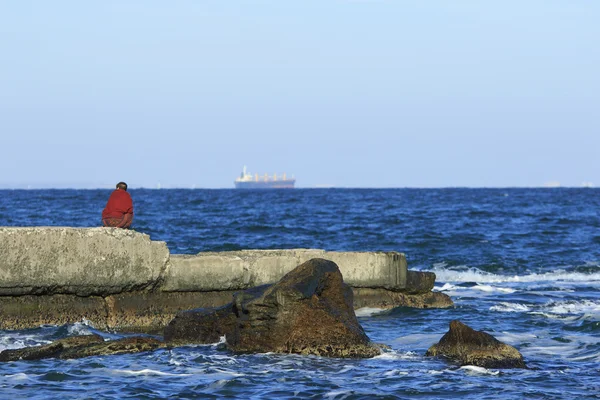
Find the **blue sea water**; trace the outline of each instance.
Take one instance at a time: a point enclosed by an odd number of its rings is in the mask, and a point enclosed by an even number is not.
[[[372,340],[390,345],[392,350],[373,359],[355,360],[269,354],[233,355],[217,344],[185,347],[133,355],[96,357],[66,361],[55,360],[23,361],[0,364],[0,398],[144,398],[314,398],[337,399],[382,398],[471,399],[555,399],[600,398],[600,189],[456,189],[302,189],[275,191],[198,190],[131,190],[136,210],[134,228],[166,243],[173,253],[251,249],[312,248],[349,251],[405,251],[411,269],[436,272],[435,290],[449,294],[457,306],[447,309],[358,310],[359,320]],[[0,226],[97,226],[110,190],[1,190],[0,195]],[[454,318],[516,347],[524,356],[529,369],[486,369],[470,366],[460,367],[436,358],[423,357],[427,348],[439,340]],[[44,343],[71,335],[95,332],[107,338],[122,337],[121,333],[99,331],[85,321],[69,326],[47,326],[21,331],[0,331],[0,350]]]

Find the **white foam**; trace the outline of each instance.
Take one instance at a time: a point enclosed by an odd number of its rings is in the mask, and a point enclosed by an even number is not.
[[[224,387],[229,381],[230,380],[224,379],[219,379],[209,384],[209,388],[214,389],[220,389]]]
[[[179,361],[172,357],[169,359],[169,363],[170,365],[181,366],[182,364],[183,363]]]
[[[90,327],[93,328],[93,327],[92,323],[88,320],[84,318],[81,322],[77,322],[67,328],[68,334],[74,336],[87,335],[91,335],[92,333]]]
[[[556,320],[558,320],[566,322],[570,322],[578,320],[580,318],[577,316],[573,316],[554,314],[545,312],[537,311],[533,311],[529,314],[536,315],[540,315],[549,319]]]
[[[383,375],[387,377],[401,375],[408,375],[409,373],[408,371],[402,370],[392,369],[394,370],[386,371]]]
[[[378,355],[372,358],[374,359],[383,360],[398,360],[417,359],[419,358],[417,354],[413,352],[409,351],[403,353],[392,350],[393,351],[387,351],[383,352],[379,355]]]
[[[580,345],[576,342],[564,343],[546,339],[539,339],[534,345],[521,349],[521,352],[525,355],[529,356],[533,355],[550,356],[562,358],[570,358],[578,354]]]
[[[470,374],[491,375],[498,375],[500,371],[496,371],[477,366],[471,365],[461,366],[460,370],[463,370]]]
[[[498,304],[490,307],[489,311],[506,312],[529,312],[530,308],[526,305],[517,303],[501,302]]]
[[[542,307],[542,312],[546,312],[554,314],[575,314],[584,315],[592,317],[595,316],[600,317],[600,301],[585,300],[579,301],[569,300],[571,301],[554,302]]]
[[[18,373],[14,374],[11,374],[5,375],[1,378],[5,378],[10,381],[16,380],[15,381],[29,380],[29,376],[27,374],[23,373]]]
[[[456,286],[449,283],[445,283],[442,287],[436,288],[434,288],[435,290],[440,291],[446,291],[455,290],[456,288]],[[437,276],[436,279],[438,279]]]
[[[116,369],[111,371],[126,375],[131,375],[136,376],[140,375],[157,376],[190,376],[193,374],[178,374],[165,372],[151,369],[135,370],[120,370]]]
[[[225,344],[226,342],[226,336],[224,336],[226,335],[220,336],[219,341],[220,342],[215,343],[214,345],[216,346],[221,344]]]
[[[10,333],[12,334],[0,337],[0,351],[8,349],[18,349],[27,347],[38,346],[48,344],[52,342],[52,341],[41,339],[39,335],[24,334],[14,333]]]
[[[472,290],[477,290],[488,293],[497,292],[499,292],[509,294],[516,292],[516,291],[517,290],[508,288],[496,287],[488,285],[479,285],[481,284],[471,287]]]
[[[527,333],[502,332],[501,334],[495,335],[496,339],[509,344],[518,344],[522,343],[535,341],[539,338],[539,334]]]
[[[448,268],[441,264],[435,264],[431,271],[436,274],[436,281],[445,283],[454,282],[500,283],[508,282],[513,283],[544,282],[551,281],[580,282],[592,285],[600,285],[600,273],[589,273],[568,272],[564,270],[556,270],[551,272],[539,274],[535,273],[521,276],[517,275],[512,276],[489,273],[476,268],[463,266]]]
[[[218,368],[211,369],[221,374],[226,374],[237,377],[246,375],[244,374]]]
[[[477,284],[473,286],[465,287],[450,284],[446,283],[446,284],[437,290],[446,294],[452,297],[482,297],[487,295],[500,293],[503,294],[508,294],[515,293],[517,290],[509,288],[500,287],[496,287],[491,285],[487,285]]]
[[[333,400],[333,399],[340,400],[344,399],[353,394],[354,394],[354,390],[338,390],[336,391],[331,391],[325,394],[324,397]]]
[[[363,307],[358,309],[357,310],[356,308],[355,313],[357,317],[367,317],[381,313],[387,311],[386,309],[380,308]]]

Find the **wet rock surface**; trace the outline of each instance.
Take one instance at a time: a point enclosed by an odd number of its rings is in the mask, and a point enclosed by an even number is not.
[[[105,342],[102,337],[94,334],[95,335],[89,335],[75,336],[61,339],[46,345],[22,348],[20,349],[8,349],[0,352],[0,361],[32,360],[57,357],[62,351],[75,347],[81,347],[97,343]]]
[[[171,345],[202,344],[207,344],[219,342],[222,336],[231,335],[235,328],[236,318],[231,303],[223,307],[191,310],[178,313],[175,317],[164,330],[164,339]]]
[[[371,343],[354,314],[352,289],[343,282],[342,276],[336,263],[316,257],[302,264],[287,274],[277,283],[271,286],[263,286],[234,294],[233,303],[220,309],[197,311],[193,313],[180,313],[165,330],[165,337],[168,343],[214,343],[217,336],[225,335],[228,347],[235,352],[245,353],[264,352],[307,354],[332,357],[371,357],[380,354],[380,346]]]
[[[136,353],[155,350],[166,346],[164,342],[150,337],[129,337],[121,339],[109,341],[78,347],[71,347],[61,352],[58,358],[65,359],[73,359],[85,357],[105,355],[114,355],[119,354]]]
[[[449,308],[455,306],[450,297],[444,293],[438,292],[433,292],[410,294],[399,292],[393,292],[388,290],[377,288],[353,288],[354,298],[354,308],[357,309],[364,307],[373,307],[385,309],[389,309],[399,307],[422,308]]]
[[[491,335],[481,331],[476,331],[458,320],[454,320],[450,322],[450,329],[440,340],[438,344],[431,346],[426,353],[426,356],[441,356],[449,359],[462,365],[473,365],[488,368],[527,368],[522,356],[518,350],[511,346],[499,341]]]
[[[47,345],[30,347],[19,349],[10,349],[0,352],[0,361],[35,360],[50,358],[73,359],[91,356],[136,353],[144,351],[151,351],[165,346],[165,344],[157,339],[146,337],[131,337],[118,340],[105,341],[100,335],[91,335],[75,336],[58,340]]]

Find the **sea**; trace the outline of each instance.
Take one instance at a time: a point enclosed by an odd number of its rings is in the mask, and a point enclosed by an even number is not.
[[[436,273],[435,290],[448,294],[456,305],[448,309],[358,309],[356,315],[372,341],[389,345],[389,350],[373,359],[333,359],[310,356],[271,354],[236,355],[226,350],[222,343],[174,348],[130,355],[102,356],[73,360],[18,361],[0,364],[0,399],[172,399],[195,398],[292,399],[575,399],[600,398],[600,188],[405,189],[330,189],[278,190],[130,189],[135,208],[134,229],[166,242],[171,252],[180,254],[247,249],[315,248],[336,251],[396,251],[405,253],[410,269]],[[111,190],[0,190],[0,226],[57,226],[90,227],[100,226],[100,215]],[[460,366],[444,360],[423,355],[447,331],[450,321],[457,319],[517,348],[523,355],[528,369],[487,369],[474,366]],[[99,330],[84,319],[74,325],[38,327],[19,331],[0,331],[0,350],[45,344],[66,336],[96,333],[108,339],[124,337],[126,333]]]

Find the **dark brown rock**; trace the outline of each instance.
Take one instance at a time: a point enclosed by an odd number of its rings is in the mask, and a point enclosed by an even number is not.
[[[233,302],[218,308],[202,308],[179,312],[171,322],[164,328],[164,339],[171,345],[200,344],[209,344],[218,342],[223,335],[229,337],[233,334],[237,322],[237,318],[233,308]],[[237,298],[248,300],[260,297],[270,285],[262,285],[237,293]]]
[[[434,292],[410,294],[401,292],[395,292],[379,288],[353,288],[354,298],[354,308],[357,309],[365,307],[373,307],[385,309],[389,309],[397,307],[426,308],[448,308],[454,306],[454,304],[450,297],[444,293],[438,292]]]
[[[166,347],[164,343],[156,339],[145,337],[132,337],[111,341],[105,341],[100,335],[85,335],[61,339],[47,345],[30,347],[20,349],[6,350],[0,353],[0,361],[33,360],[48,358],[73,359],[91,356],[133,353],[155,350],[161,347]]]
[[[227,337],[228,346],[235,352],[267,352],[309,354],[332,357],[372,357],[381,353],[379,347],[371,343],[354,314],[352,289],[343,282],[342,276],[336,264],[327,260],[316,258],[302,264],[287,274],[277,283],[269,287],[259,297],[249,296],[244,292],[234,295],[233,307],[237,320],[233,335]]]
[[[219,341],[221,337],[231,334],[234,330],[236,322],[236,318],[231,303],[227,305],[216,309],[198,309],[186,311],[178,313],[172,321],[164,328],[164,339],[171,345],[200,344],[206,344],[215,343]]]
[[[57,358],[64,359],[73,359],[92,356],[136,353],[155,350],[166,346],[162,341],[148,337],[129,337],[122,339],[102,342],[89,345],[68,348],[63,350]]]
[[[435,273],[429,272],[423,272],[419,271],[407,270],[406,281],[406,293],[413,294],[422,293],[426,293],[431,292],[434,286],[436,277]]]
[[[450,329],[441,339],[438,344],[434,345],[428,349],[425,356],[442,356],[464,365],[473,365],[488,368],[526,368],[522,355],[513,347],[499,341],[491,335],[481,331],[476,331],[456,319],[450,322]]]
[[[48,358],[57,357],[66,349],[75,348],[104,342],[103,337],[93,334],[95,335],[86,335],[70,337],[58,340],[52,343],[46,345],[29,347],[18,349],[9,349],[5,350],[0,353],[0,361],[33,360]]]
[[[180,345],[190,343],[215,343],[224,335],[230,349],[236,352],[269,352],[310,354],[334,357],[370,357],[380,354],[380,347],[371,343],[354,314],[352,289],[344,283],[336,263],[322,259],[312,259],[293,270],[274,285],[266,285],[235,293],[232,304],[216,309],[195,310],[180,313],[165,329],[165,340],[170,345]]]
[[[56,325],[74,324],[84,319],[91,321],[96,327],[101,328],[106,326],[106,308],[104,299],[98,296],[82,297],[73,295],[55,294],[53,295],[0,296],[0,329],[7,330],[17,330],[37,327],[43,324]]]

